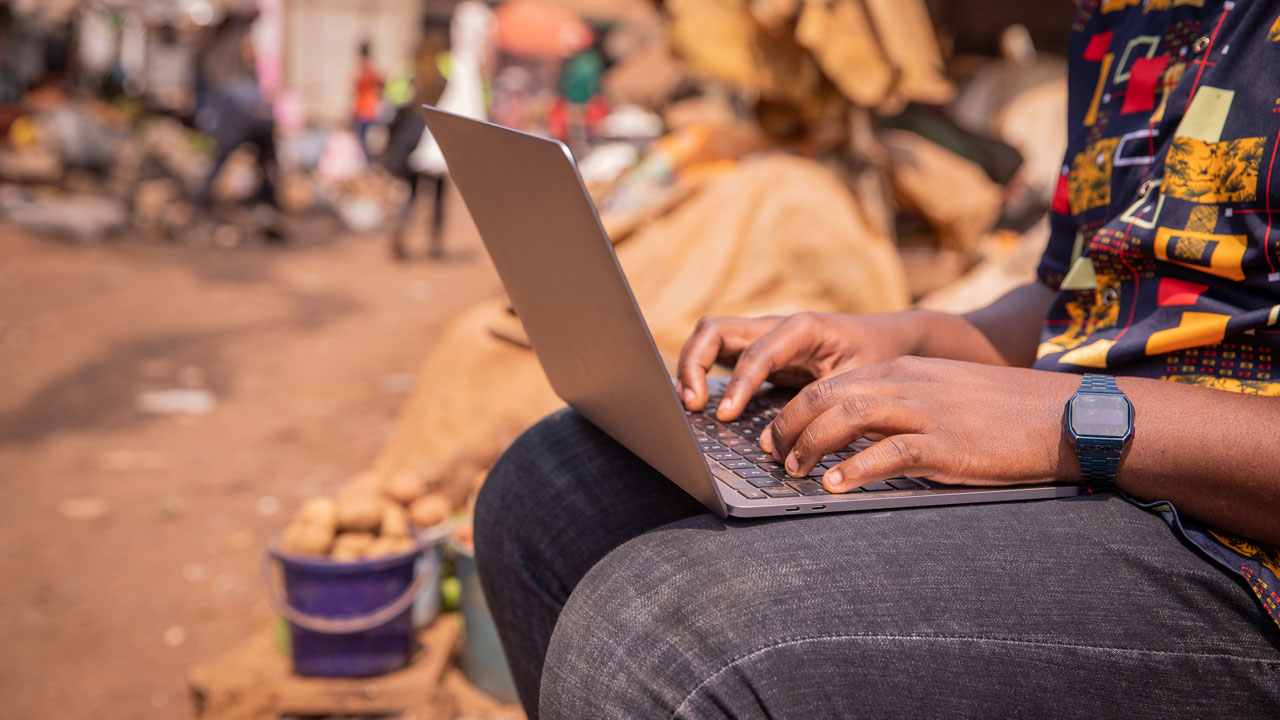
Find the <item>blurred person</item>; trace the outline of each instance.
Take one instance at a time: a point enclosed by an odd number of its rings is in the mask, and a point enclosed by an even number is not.
[[[384,81],[374,66],[371,56],[371,44],[365,40],[359,47],[359,63],[355,81],[353,118],[355,130],[367,162],[373,164],[374,158],[368,147],[367,132],[379,120],[381,100]]]
[[[414,64],[413,90],[408,101],[398,107],[388,126],[388,139],[383,158],[384,167],[394,176],[408,184],[410,192],[391,235],[391,250],[394,260],[403,261],[410,258],[405,238],[407,228],[419,199],[424,194],[422,185],[429,185],[428,193],[433,199],[430,244],[440,252],[444,215],[444,177],[422,176],[410,167],[409,157],[420,142],[425,126],[421,106],[425,104],[436,105],[442,93],[446,81],[441,67],[447,65],[447,28],[440,28],[429,18],[424,18],[424,35],[415,55]]]
[[[594,46],[570,57],[564,64],[560,76],[559,87],[560,93],[550,111],[547,119],[549,135],[565,142],[578,157],[584,156],[598,132],[600,125],[608,114],[608,105],[601,93],[601,83],[605,68],[603,56]]]
[[[439,77],[446,78],[438,100],[438,107],[453,113],[479,119],[487,118],[484,69],[487,64],[493,32],[493,13],[485,4],[476,0],[464,0],[455,9],[450,24],[450,47],[445,70],[439,72]],[[411,193],[392,236],[392,255],[400,261],[408,257],[404,235],[416,201],[426,190],[433,199],[434,209],[428,247],[428,258],[439,259],[444,256],[443,236],[447,170],[443,155],[420,115],[416,121],[422,128],[415,146],[406,159],[406,164],[413,177],[410,183]]]
[[[196,126],[215,141],[217,149],[205,181],[196,199],[198,205],[207,209],[212,203],[212,190],[218,175],[233,152],[244,145],[253,148],[260,181],[257,191],[246,201],[251,204],[266,204],[275,216],[279,209],[276,191],[280,170],[276,152],[275,127],[271,104],[261,91],[256,75],[253,49],[248,31],[255,16],[228,16],[215,29],[209,41],[197,56]],[[273,221],[267,236],[274,241],[283,239]]]

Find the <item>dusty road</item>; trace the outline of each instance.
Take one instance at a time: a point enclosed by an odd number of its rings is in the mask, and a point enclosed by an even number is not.
[[[394,424],[398,407],[441,325],[458,309],[496,292],[498,284],[460,205],[449,233],[450,259],[441,263],[392,264],[384,241],[347,236],[280,250],[253,244],[235,248],[195,248],[122,240],[89,247],[35,237],[0,223],[0,475],[4,500],[0,504],[0,716],[10,719],[183,718],[192,714],[182,678],[185,667],[216,656],[271,619],[256,578],[260,549],[304,497],[331,489],[370,462]],[[135,407],[140,392],[187,387],[212,391],[217,407],[205,415],[157,415]]]

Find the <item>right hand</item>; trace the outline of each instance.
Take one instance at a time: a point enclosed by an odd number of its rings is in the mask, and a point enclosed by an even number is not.
[[[682,350],[677,373],[677,392],[688,411],[702,411],[708,401],[706,374],[715,362],[734,368],[716,414],[718,419],[726,422],[738,418],[747,402],[766,380],[780,386],[799,387],[819,379],[917,352],[924,336],[924,324],[930,313],[909,311],[871,315],[853,315],[808,312],[784,317],[776,316],[756,318],[702,318]]]

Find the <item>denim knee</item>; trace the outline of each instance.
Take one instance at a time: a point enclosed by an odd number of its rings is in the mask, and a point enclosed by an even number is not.
[[[706,660],[734,653],[735,634],[713,623],[692,622],[688,609],[708,603],[724,603],[726,587],[740,601],[751,598],[741,583],[742,577],[726,566],[703,562],[694,549],[700,544],[693,536],[723,528],[718,519],[707,516],[684,520],[623,544],[595,565],[578,584],[561,614],[547,654],[542,681],[542,716],[546,718],[569,717],[653,717],[669,715],[677,700],[704,675]]]
[[[583,419],[571,410],[566,409],[552,414],[541,420],[518,437],[493,465],[477,496],[474,517],[474,532],[477,556],[499,557],[505,549],[521,541],[512,534],[538,531],[524,522],[513,522],[514,517],[538,519],[547,516],[558,495],[557,485],[565,482],[565,473],[557,471],[557,456],[547,449],[561,442]]]

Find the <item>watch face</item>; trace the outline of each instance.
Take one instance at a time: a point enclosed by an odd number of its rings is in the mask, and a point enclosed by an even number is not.
[[[1127,434],[1130,424],[1130,410],[1128,402],[1123,396],[1100,394],[1079,394],[1071,400],[1071,428],[1075,435],[1108,438],[1122,438]]]

